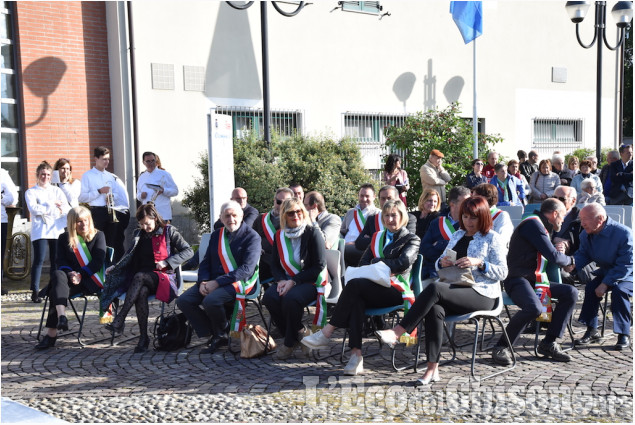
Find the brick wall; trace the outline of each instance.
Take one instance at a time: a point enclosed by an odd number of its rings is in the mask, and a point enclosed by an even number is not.
[[[52,166],[59,157],[66,157],[72,162],[74,177],[81,178],[81,174],[92,167],[92,151],[95,146],[103,145],[112,149],[112,139],[105,4],[101,2],[40,2],[16,1],[17,40],[20,58],[20,78],[23,96],[25,157],[23,163],[29,187],[35,184],[35,169],[42,160],[48,160]]]

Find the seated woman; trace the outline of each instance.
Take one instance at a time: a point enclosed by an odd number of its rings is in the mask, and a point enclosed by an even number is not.
[[[374,234],[371,244],[364,253],[360,262],[360,266],[373,264],[381,261],[389,267],[391,272],[391,287],[385,287],[366,279],[353,279],[348,282],[340,296],[330,321],[322,330],[303,339],[301,343],[312,349],[327,348],[333,331],[338,328],[349,328],[349,345],[351,349],[351,357],[344,370],[344,375],[355,375],[363,371],[362,336],[365,309],[387,307],[413,302],[414,296],[408,284],[411,269],[418,255],[420,239],[407,230],[408,216],[405,206],[400,200],[390,200],[385,203],[382,209],[382,217],[385,229]]]
[[[464,201],[461,206],[460,221],[460,229],[453,234],[447,248],[456,251],[456,263],[443,255],[437,260],[437,269],[453,266],[471,269],[476,283],[473,287],[461,286],[440,282],[431,283],[424,289],[408,312],[395,328],[377,332],[382,341],[393,347],[402,333],[413,331],[421,321],[425,319],[425,334],[428,363],[426,371],[422,378],[415,382],[416,387],[440,380],[438,368],[443,337],[444,319],[446,315],[459,315],[481,310],[491,310],[501,293],[500,283],[508,274],[506,259],[507,249],[496,232],[492,231],[492,221],[488,204],[484,197],[476,196]]]
[[[282,203],[280,214],[280,229],[275,234],[272,255],[271,269],[275,283],[266,290],[262,300],[271,315],[273,322],[284,336],[284,344],[278,348],[275,357],[280,360],[289,359],[302,337],[311,332],[302,325],[303,310],[308,304],[317,299],[317,288],[322,282],[317,282],[326,266],[326,256],[325,241],[319,228],[312,225],[303,203],[297,198],[289,198]]]
[[[496,187],[498,192],[498,201],[497,206],[523,206],[523,202],[525,198],[524,187],[521,181],[508,173],[507,165],[500,163],[495,165],[495,176],[491,178],[490,183]]]
[[[107,329],[117,334],[123,333],[126,316],[134,304],[140,331],[140,338],[134,352],[138,353],[147,351],[149,344],[147,325],[149,311],[148,296],[156,294],[158,300],[169,303],[176,297],[178,289],[174,269],[193,256],[193,250],[173,226],[166,224],[151,202],[140,207],[135,214],[140,228],[133,233],[133,245],[117,264],[106,269],[107,279],[101,298],[101,308],[106,311],[113,299],[124,292],[126,293],[124,304],[111,324],[106,325]]]
[[[95,228],[90,210],[79,205],[69,211],[67,217],[67,231],[60,235],[57,241],[56,257],[55,262],[57,268],[54,272],[53,276],[47,289],[50,302],[49,312],[46,323],[47,333],[44,337],[34,348],[39,349],[46,349],[54,346],[57,338],[57,330],[68,331],[68,323],[65,311],[70,296],[80,293],[85,295],[98,293],[103,286],[104,272],[104,266],[106,255],[106,243],[104,233]]]
[[[441,207],[441,203],[439,193],[434,189],[425,189],[418,201],[419,214],[415,214],[417,219],[416,226],[416,230],[415,234],[422,240],[431,222],[439,216],[439,211]]]
[[[590,179],[594,180],[594,186],[598,192],[602,192],[602,183],[598,175],[592,173],[592,164],[590,160],[583,160],[580,165],[580,172],[574,176],[571,183],[571,187],[575,188],[578,200],[583,196],[583,191],[581,185],[582,181],[586,179]]]
[[[540,161],[538,171],[534,172],[530,178],[531,196],[530,202],[539,203],[548,198],[552,197],[556,187],[560,184],[560,178],[558,175],[551,171],[551,162],[548,158]]]
[[[596,181],[591,178],[587,178],[582,180],[580,184],[581,190],[581,194],[578,199],[577,203],[581,209],[585,205],[591,203],[598,203],[603,206],[607,204],[606,203],[603,193],[597,190]]]
[[[488,178],[482,174],[484,164],[483,160],[479,159],[474,159],[471,164],[472,164],[473,171],[469,172],[466,176],[465,186],[470,189],[480,184],[484,183],[488,183]]]

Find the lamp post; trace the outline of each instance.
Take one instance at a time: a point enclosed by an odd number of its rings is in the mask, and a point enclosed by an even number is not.
[[[601,158],[601,105],[602,83],[602,45],[604,44],[609,50],[613,51],[620,47],[624,41],[626,28],[629,27],[633,16],[633,8],[632,1],[618,1],[611,12],[619,30],[619,40],[616,46],[611,47],[606,38],[606,1],[595,1],[595,15],[594,36],[592,41],[588,45],[582,42],[579,32],[579,24],[583,21],[590,6],[591,2],[587,1],[567,1],[565,7],[569,15],[572,22],[576,24],[576,35],[578,43],[586,49],[593,47],[597,41],[597,67],[596,110],[596,154],[599,161]]]

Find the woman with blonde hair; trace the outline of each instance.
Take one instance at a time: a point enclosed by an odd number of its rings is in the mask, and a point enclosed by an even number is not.
[[[284,343],[277,349],[276,358],[281,361],[290,357],[302,338],[311,332],[302,325],[303,310],[311,302],[318,299],[318,289],[326,284],[323,272],[326,267],[326,255],[325,242],[319,227],[312,225],[307,211],[302,201],[297,198],[290,198],[283,201],[280,212],[280,229],[275,234],[272,254],[271,269],[275,283],[266,290],[262,300],[271,315],[273,322],[284,336]]]
[[[419,199],[418,204],[419,214],[415,216],[417,218],[415,234],[422,240],[431,222],[439,216],[439,211],[441,207],[441,202],[439,193],[434,189],[425,189]]]
[[[103,286],[104,278],[104,267],[106,255],[106,243],[104,233],[95,228],[90,210],[81,205],[70,210],[67,216],[67,230],[57,239],[57,254],[55,262],[57,268],[47,288],[50,303],[49,312],[46,323],[47,333],[35,349],[45,349],[54,346],[57,336],[57,330],[68,330],[68,322],[65,313],[69,297],[79,293],[87,295],[98,293]]]

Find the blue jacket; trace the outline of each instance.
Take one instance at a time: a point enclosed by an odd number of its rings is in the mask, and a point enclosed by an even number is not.
[[[211,236],[209,245],[204,257],[199,267],[197,282],[199,284],[203,281],[216,280],[219,286],[229,291],[234,292],[232,283],[241,280],[246,280],[252,276],[260,260],[261,246],[261,239],[257,232],[243,222],[237,231],[230,243],[230,249],[238,267],[234,271],[227,273],[224,271],[218,251],[220,229],[215,230]]]
[[[445,219],[445,216],[439,216],[437,219],[432,221],[429,226],[420,245],[419,253],[423,254],[424,260],[422,271],[421,278],[426,279],[430,277],[438,277],[435,265],[436,261],[443,253],[449,241],[443,238],[440,228],[440,221]],[[459,229],[459,222],[457,221],[454,225],[455,230]]]
[[[521,180],[512,175],[508,175],[507,182],[507,191],[510,202],[504,201],[504,195],[502,189],[497,182],[497,177],[496,175],[490,179],[489,183],[493,185],[497,188],[498,196],[498,201],[497,206],[501,206],[518,205],[522,206],[524,204],[522,202],[525,198],[524,186]]]
[[[627,227],[607,217],[606,225],[598,234],[589,235],[584,230],[580,237],[580,248],[574,255],[576,266],[578,270],[594,260],[599,269],[593,273],[597,276],[602,276],[602,282],[611,287],[618,285],[622,281],[633,281],[633,244],[632,231]]]

